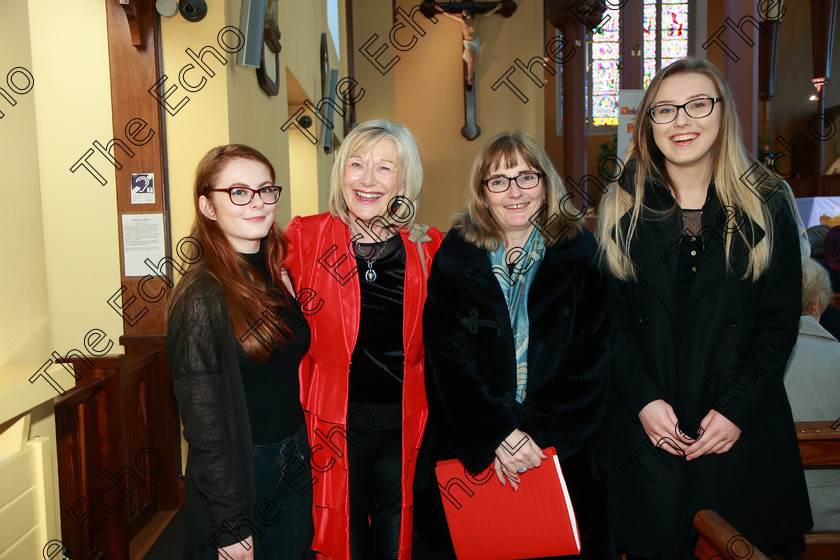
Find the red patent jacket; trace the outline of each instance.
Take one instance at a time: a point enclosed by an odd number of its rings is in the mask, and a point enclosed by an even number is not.
[[[327,213],[294,219],[287,226],[288,250],[286,262],[313,333],[310,348],[300,367],[301,399],[306,415],[309,440],[312,447],[314,540],[312,546],[320,560],[349,560],[349,520],[346,427],[349,365],[358,335],[360,308],[360,287],[355,258],[350,249],[351,238],[348,227],[339,219]],[[424,366],[422,311],[426,296],[426,284],[433,258],[442,241],[442,233],[436,229],[415,224],[411,229],[401,228],[400,232],[406,249],[403,326],[404,358],[402,433],[401,523],[399,545],[399,560],[407,560],[411,557],[413,484],[416,459],[428,415],[423,372]]]

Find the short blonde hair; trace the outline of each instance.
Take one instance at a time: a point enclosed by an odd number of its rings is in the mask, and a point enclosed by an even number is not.
[[[397,150],[397,166],[401,181],[405,188],[404,202],[410,203],[412,208],[405,208],[406,204],[398,205],[395,209],[397,213],[395,221],[411,229],[416,217],[423,181],[423,171],[417,144],[412,134],[405,126],[381,119],[377,119],[360,124],[353,129],[344,140],[337,153],[331,174],[328,209],[331,214],[344,220],[348,221],[348,207],[343,195],[342,188],[344,169],[349,158],[370,152],[380,140],[389,139],[393,141]]]
[[[523,131],[508,131],[497,134],[484,145],[473,162],[467,193],[467,209],[455,217],[452,226],[459,227],[465,240],[486,250],[495,251],[503,240],[501,228],[491,213],[487,203],[487,190],[483,182],[494,167],[514,167],[519,156],[530,168],[543,174],[541,179],[545,196],[545,203],[531,219],[549,245],[563,238],[573,238],[581,229],[582,216],[567,216],[561,208],[568,193],[544,148],[531,136]]]
[[[813,258],[803,258],[802,266],[803,280],[802,309],[802,314],[810,314],[810,308],[817,303],[820,316],[826,309],[834,297],[828,271]]]

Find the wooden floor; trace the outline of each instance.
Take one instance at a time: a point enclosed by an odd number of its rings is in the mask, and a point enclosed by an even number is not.
[[[174,540],[168,539],[168,541],[177,543],[177,547],[169,546],[162,556],[146,556],[155,545],[161,535],[179,511],[166,511],[160,512],[154,515],[147,524],[129,543],[129,554],[131,560],[141,560],[158,558],[162,560],[177,560],[181,558],[181,545],[183,537],[179,534]]]
[[[130,560],[181,560],[183,544],[183,515],[180,511],[163,512],[153,517],[149,524],[130,542]],[[809,543],[807,554],[803,553],[792,560],[840,560],[837,544],[827,544]],[[626,556],[618,553],[615,560],[626,560]],[[780,557],[770,556],[771,560],[788,560]]]

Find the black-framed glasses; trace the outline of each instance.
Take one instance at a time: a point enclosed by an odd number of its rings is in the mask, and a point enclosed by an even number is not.
[[[541,176],[544,174],[540,172],[529,171],[522,173],[515,177],[495,176],[481,182],[492,192],[497,193],[504,192],[508,190],[511,181],[515,181],[519,188],[524,189],[528,189],[533,188],[539,185]]]
[[[701,97],[689,101],[681,105],[671,104],[661,104],[651,107],[648,112],[651,119],[658,124],[667,124],[672,122],[676,119],[679,109],[683,109],[688,116],[693,119],[702,118],[709,116],[713,110],[715,103],[720,102],[722,97]]]
[[[207,189],[211,191],[227,192],[233,205],[244,206],[250,204],[257,192],[264,204],[275,204],[279,199],[280,194],[282,190],[281,186],[272,185],[255,189],[243,186],[236,186],[225,188]]]

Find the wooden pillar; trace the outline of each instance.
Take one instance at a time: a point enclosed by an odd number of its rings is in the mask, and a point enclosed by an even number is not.
[[[156,449],[167,458],[167,465],[156,481],[160,499],[155,505],[163,510],[175,510],[178,505],[178,483],[180,442],[178,412],[165,352],[166,316],[172,288],[173,265],[154,261],[142,273],[126,274],[123,228],[123,217],[141,214],[162,216],[164,257],[171,257],[168,206],[168,189],[164,156],[163,107],[150,92],[162,77],[158,19],[154,0],[106,0],[112,111],[113,139],[112,155],[121,163],[116,169],[117,227],[119,234],[121,293],[114,294],[108,304],[122,310],[124,335],[119,340],[126,350],[125,359],[130,362],[155,351],[155,367],[147,382],[156,406],[155,414],[148,419],[156,435]],[[131,186],[132,174],[154,173],[154,202],[132,200]],[[172,75],[158,90],[159,95],[172,85]],[[188,259],[180,255],[176,261],[186,267]]]
[[[689,0],[689,15],[688,19],[689,33],[688,56],[704,60],[707,58],[707,51],[702,45],[706,41],[709,29],[709,12],[708,0]]]
[[[749,20],[743,20],[745,15],[752,15],[756,12],[754,0],[727,0],[724,10],[726,18],[733,23],[733,26],[725,25],[725,31],[719,40],[737,53],[735,57],[726,56],[723,72],[729,81],[742,128],[744,142],[749,152],[755,156],[757,152],[759,82],[758,76],[759,68],[759,28],[751,24]],[[742,22],[741,27],[736,26]]]
[[[160,78],[157,15],[154,2],[150,0],[106,0],[113,131],[113,143],[105,146],[118,163],[116,171],[116,190],[120,255],[121,296],[115,294],[113,304],[122,308],[124,334],[129,335],[158,335],[166,333],[166,314],[171,288],[167,280],[154,272],[151,267],[142,274],[126,276],[123,230],[123,217],[135,214],[157,214],[163,216],[165,256],[171,257],[166,197],[167,189],[164,164],[162,107],[148,91]],[[132,174],[154,173],[154,203],[132,203],[131,188]],[[163,88],[171,87],[171,76]],[[143,281],[145,273],[152,276]]]
[[[603,2],[587,1],[544,0],[545,17],[561,31],[569,49],[563,63],[563,75],[562,84],[564,100],[563,105],[563,130],[564,176],[580,180],[587,174],[586,141],[585,86],[587,78],[586,67],[586,38],[588,33],[598,28],[607,6]],[[589,198],[583,185],[584,191],[581,197],[573,197],[574,205],[581,209],[586,205],[585,199]]]
[[[835,26],[838,8],[838,0],[811,0],[811,23],[813,75],[812,81],[817,89],[817,115],[825,115],[825,89],[830,81],[830,75]],[[826,138],[825,129],[825,118],[818,118],[813,120],[817,127],[813,132],[817,139],[818,150],[815,156],[815,175],[822,175],[824,171],[824,146]]]
[[[760,99],[763,101],[770,101],[773,99],[775,92],[776,70],[779,51],[779,34],[781,21],[777,20],[770,20],[763,23],[766,27],[767,33],[761,36],[759,42],[760,47],[759,52],[759,57],[760,65],[759,69]]]
[[[355,66],[354,62],[356,50],[355,50],[353,26],[353,11],[352,0],[345,0],[345,18],[346,40],[345,45],[347,56],[347,77],[355,80]],[[355,103],[345,103],[344,138],[349,134],[356,121]]]
[[[577,54],[564,64],[563,73],[563,90],[564,94],[563,121],[565,175],[579,179],[585,176],[587,172],[586,147],[586,123],[584,91],[586,76],[585,57],[583,53],[585,46],[586,29],[584,23],[574,20],[567,20],[562,28],[563,35],[577,48]],[[576,206],[586,204],[583,200],[575,197]]]
[[[781,20],[779,16],[782,7],[780,3],[774,13],[767,9],[762,15],[762,24],[767,32],[759,37],[759,77],[760,119],[759,130],[760,136],[766,137],[769,120],[769,106],[775,94],[776,73],[779,50],[779,39]],[[766,145],[759,145],[758,150],[764,150]]]
[[[620,47],[621,57],[620,84],[621,89],[643,89],[643,0],[627,0],[620,9],[621,37]]]

